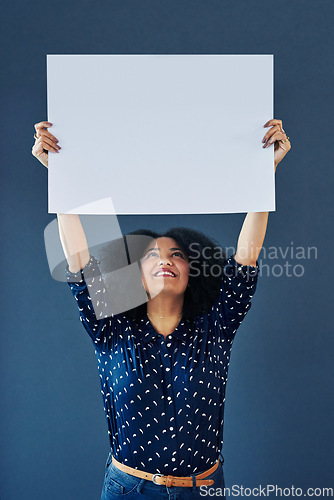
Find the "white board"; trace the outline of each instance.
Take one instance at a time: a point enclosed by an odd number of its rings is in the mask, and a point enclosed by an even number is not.
[[[267,130],[263,126],[273,115],[273,55],[48,55],[47,60],[48,102],[48,120],[55,125],[50,130],[58,139],[62,148],[59,154],[49,154],[49,213],[122,214],[154,214],[221,213],[275,210],[274,155],[273,146],[263,149],[261,141]]]

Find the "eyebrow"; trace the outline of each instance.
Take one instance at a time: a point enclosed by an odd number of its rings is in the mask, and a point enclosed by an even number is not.
[[[180,251],[184,254],[185,253],[181,248],[175,247],[173,247],[168,250],[173,251],[177,250]],[[145,255],[149,252],[153,250],[159,250],[160,252],[160,248],[154,247],[153,247],[149,249],[143,254]]]

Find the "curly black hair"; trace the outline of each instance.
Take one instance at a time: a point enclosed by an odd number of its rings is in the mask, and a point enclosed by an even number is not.
[[[149,244],[154,240],[161,237],[166,237],[174,239],[186,255],[189,261],[190,269],[188,284],[184,296],[184,304],[183,309],[184,317],[191,319],[201,313],[208,311],[217,297],[221,284],[221,279],[226,261],[226,251],[216,241],[199,231],[183,227],[175,227],[161,233],[145,229],[141,229],[128,233],[121,239],[110,242],[103,246],[99,253],[102,269],[112,269],[115,249],[124,248],[125,243],[128,259],[128,264],[140,261]],[[145,316],[148,305],[145,303],[123,313],[130,319],[139,320]]]

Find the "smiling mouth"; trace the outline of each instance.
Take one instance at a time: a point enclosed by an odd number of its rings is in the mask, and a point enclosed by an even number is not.
[[[156,277],[176,277],[176,274],[171,271],[160,270],[153,275]]]

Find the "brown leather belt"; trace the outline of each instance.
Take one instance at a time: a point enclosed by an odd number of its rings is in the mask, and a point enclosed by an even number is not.
[[[174,486],[183,487],[193,487],[193,479],[191,476],[185,477],[157,474],[153,474],[138,470],[125,465],[119,462],[112,456],[112,461],[115,466],[122,471],[128,474],[138,477],[142,479],[149,480],[158,485],[164,485],[168,487]],[[215,482],[211,479],[203,479],[213,473],[217,468],[219,464],[219,459],[209,470],[202,473],[195,475],[196,482],[196,486],[207,485],[211,485]]]

